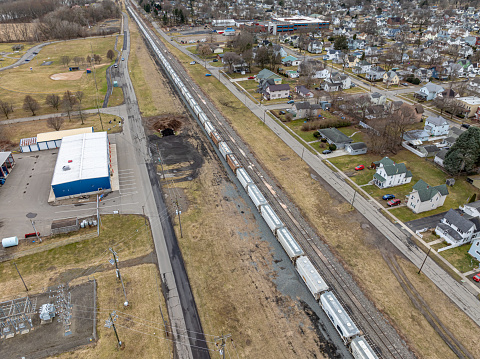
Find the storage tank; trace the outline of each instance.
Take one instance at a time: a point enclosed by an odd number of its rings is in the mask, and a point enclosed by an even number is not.
[[[16,236],[12,237],[10,237],[4,238],[2,240],[2,246],[5,248],[15,246],[17,246],[19,242],[18,241],[18,237]]]

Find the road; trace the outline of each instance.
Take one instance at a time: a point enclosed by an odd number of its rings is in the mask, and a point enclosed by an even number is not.
[[[296,138],[276,121],[266,114],[267,109],[262,105],[256,104],[239,92],[235,85],[223,76],[219,68],[211,66],[207,63],[207,70],[218,79],[242,102],[275,133],[320,176],[336,190],[346,201],[351,202],[359,188],[354,189],[346,176],[339,178],[322,160],[322,156],[316,155],[307,150],[298,142]],[[425,253],[409,239],[412,232],[404,225],[401,230],[378,210],[382,207],[373,200],[368,200],[357,194],[354,203],[354,207],[412,262],[419,268],[425,258]],[[430,257],[425,262],[422,271],[431,280],[462,310],[480,326],[480,303],[476,297],[478,290],[467,278],[463,283],[458,282],[453,278]],[[170,42],[181,51],[190,56],[201,64],[205,63],[175,42]],[[395,100],[395,96],[388,95]],[[168,36],[163,36],[168,40]],[[409,235],[405,234],[404,229]]]
[[[128,56],[131,44],[128,28],[128,17],[124,14],[124,29],[128,38],[127,45],[127,50],[123,52],[124,61],[120,61],[119,68],[124,74],[124,82],[123,86],[125,102],[128,114],[128,120],[124,128],[124,133],[126,141],[130,142],[135,150],[135,160],[134,169],[140,176],[140,186],[146,196],[145,213],[149,217],[156,250],[160,273],[166,289],[166,299],[170,321],[174,337],[175,351],[178,358],[210,358],[193,295],[175,234],[166,210],[156,172],[156,165],[152,161],[135,93],[128,73]]]

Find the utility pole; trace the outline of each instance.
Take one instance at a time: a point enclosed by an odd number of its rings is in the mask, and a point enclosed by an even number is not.
[[[218,337],[215,337],[214,340],[216,342],[220,340],[221,340],[221,344],[220,345],[221,347],[219,351],[222,356],[223,359],[225,359],[225,353],[226,339],[232,336],[230,335],[232,334],[225,334],[227,335],[222,335]],[[217,345],[218,347],[218,344]]]
[[[351,204],[351,208],[355,207],[354,206],[354,202],[357,191],[355,190],[354,189],[354,193]]]
[[[124,305],[126,308],[129,304],[127,297],[125,288],[122,277],[120,271],[118,267],[118,263],[117,254],[113,249],[114,248],[109,248],[113,256],[113,261],[112,259],[109,261],[112,265],[115,264],[116,270],[116,275],[117,277],[120,281],[121,282],[124,295],[125,299]]]
[[[122,351],[124,348],[124,343],[121,341],[120,340],[114,323],[118,317],[118,315],[116,315],[116,311],[114,311],[110,314],[109,315],[110,319],[105,321],[105,327],[109,328],[113,327],[114,332],[117,340],[118,346]],[[114,317],[111,316],[113,315]]]
[[[35,222],[32,220],[30,220],[35,233],[36,237],[39,242],[42,242],[42,240],[39,235],[35,227]]]
[[[96,209],[97,213],[97,237],[99,236],[100,226],[99,208],[99,195],[97,194]]]
[[[147,224],[145,214],[145,206],[142,206],[142,210],[144,218],[144,224],[146,225]]]
[[[20,272],[19,271],[15,262],[13,262],[14,266],[15,266],[16,270],[20,277],[22,281],[24,286],[25,286],[26,291],[28,294],[28,287],[27,287],[25,282]]]
[[[426,261],[428,257],[431,250],[431,247],[430,247],[423,262],[422,261],[422,265],[421,265],[417,274],[420,274],[424,264],[425,264]]]
[[[181,210],[178,209],[178,201],[177,203],[177,207],[176,214],[178,215],[179,221],[180,230],[181,234],[181,238],[183,238],[183,235],[181,221]]]

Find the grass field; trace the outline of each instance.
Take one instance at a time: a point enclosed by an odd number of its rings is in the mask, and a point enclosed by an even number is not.
[[[14,111],[9,118],[15,118],[32,116],[31,112],[22,110],[24,97],[28,94],[37,100],[41,107],[37,114],[39,115],[54,112],[52,108],[45,104],[45,98],[47,94],[55,93],[61,96],[67,89],[73,92],[84,91],[83,103],[85,108],[94,108],[96,95],[94,78],[93,74],[87,74],[83,71],[88,67],[95,71],[99,92],[98,96],[101,102],[105,94],[107,87],[105,71],[111,63],[106,56],[107,51],[114,48],[115,40],[114,36],[102,38],[89,38],[62,42],[45,46],[30,64],[7,70],[0,73],[0,100],[13,103]],[[79,80],[52,80],[49,76],[60,73],[69,73],[68,67],[62,64],[61,60],[62,56],[68,56],[72,59],[76,56],[86,58],[88,54],[92,57],[92,49],[94,54],[99,54],[102,58],[102,64],[93,66],[85,64],[79,64],[83,74]],[[54,61],[50,66],[39,66],[45,61]],[[76,66],[72,60],[68,66]]]
[[[35,121],[23,122],[5,125],[0,125],[2,130],[10,141],[16,144],[23,138],[34,137],[39,133],[55,131],[54,129],[48,126],[47,120],[37,120]],[[102,128],[98,114],[85,114],[83,126],[79,116],[72,117],[72,121],[69,121],[67,116],[60,130],[63,130],[84,127],[88,127],[93,126],[95,132],[102,131]],[[109,133],[116,133],[122,131],[122,127],[117,124],[121,119],[117,116],[106,114],[101,114],[103,125],[103,130]],[[110,125],[109,121],[113,121]]]
[[[296,203],[311,223],[335,252],[342,258],[346,266],[382,312],[386,314],[403,334],[411,346],[420,357],[431,358],[451,358],[453,354],[443,341],[433,330],[423,317],[412,305],[410,300],[403,292],[398,282],[391,280],[390,270],[382,258],[379,248],[373,244],[358,222],[354,221],[345,206],[339,206],[336,200],[330,196],[329,192],[311,177],[309,167],[302,161],[277,137],[225,90],[222,84],[212,77],[206,79],[202,73],[191,67],[186,67],[189,74],[201,85],[203,90],[230,121],[235,129],[251,147],[257,157]],[[451,331],[457,333],[456,325],[463,324],[459,340],[476,356],[480,356],[480,349],[472,339],[479,330],[465,314],[455,309],[448,310],[452,305],[446,297],[428,280],[415,280],[416,289],[422,294],[429,305]],[[184,63],[190,62],[188,57],[169,46],[170,51]],[[401,258],[400,263],[411,271],[413,266]],[[438,300],[446,306],[439,309],[437,305]],[[291,169],[295,169],[295,176],[291,176]],[[289,157],[288,161],[280,161],[285,157]]]
[[[464,273],[472,270],[479,267],[479,262],[468,253],[469,248],[470,250],[471,244],[465,244],[465,245],[451,249],[440,252],[439,254],[446,259],[453,265],[461,272]]]
[[[109,107],[112,107],[120,105],[124,103],[124,99],[123,90],[119,87],[114,87],[111,95],[110,96],[108,104]]]

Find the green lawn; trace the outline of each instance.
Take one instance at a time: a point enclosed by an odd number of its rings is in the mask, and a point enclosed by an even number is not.
[[[316,130],[308,131],[302,131],[301,128],[305,121],[304,119],[300,119],[296,120],[293,120],[289,122],[285,123],[285,125],[289,127],[291,129],[304,140],[304,141],[309,142],[317,140],[318,139],[314,137],[314,135],[317,131]]]
[[[474,268],[478,268],[479,262],[474,258],[467,253],[470,248],[472,244],[465,244],[465,245],[451,249],[440,252],[439,254],[449,262],[456,268],[463,273],[473,270]]]

